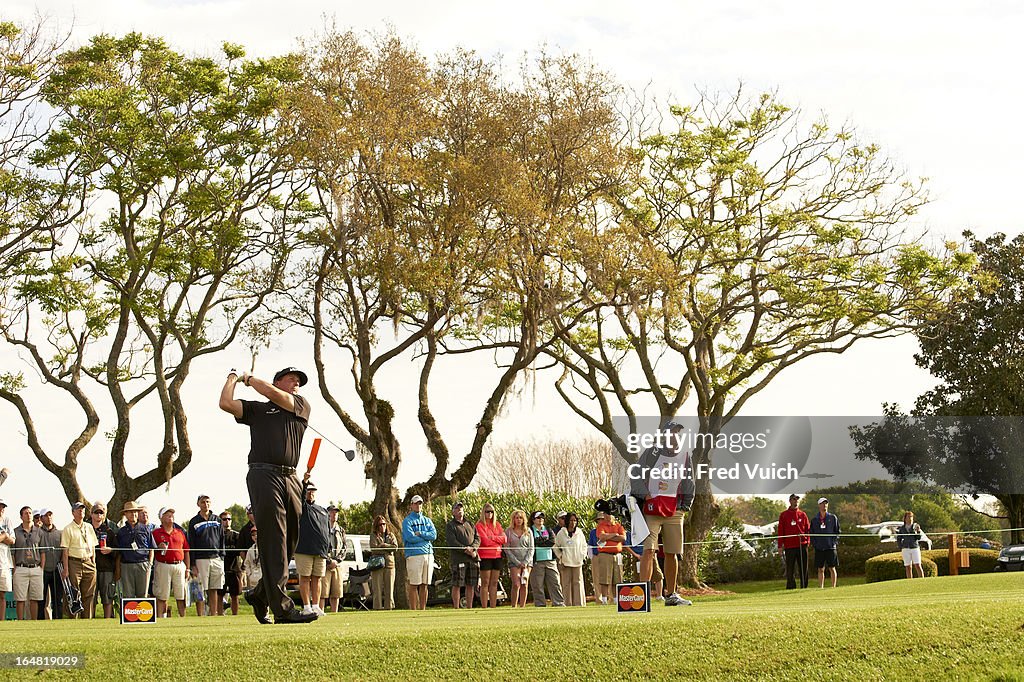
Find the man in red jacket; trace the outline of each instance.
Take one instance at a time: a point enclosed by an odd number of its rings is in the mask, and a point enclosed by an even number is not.
[[[795,493],[790,495],[789,502],[790,506],[780,514],[777,531],[779,548],[784,550],[786,570],[786,589],[794,589],[796,585],[796,573],[799,573],[801,588],[806,588],[808,584],[807,565],[810,523],[806,514],[798,508],[800,497]]]

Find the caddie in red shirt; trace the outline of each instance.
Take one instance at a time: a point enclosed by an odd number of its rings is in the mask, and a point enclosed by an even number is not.
[[[790,495],[789,500],[790,506],[780,514],[777,532],[779,549],[783,550],[785,555],[786,575],[786,589],[794,589],[796,585],[796,573],[799,573],[801,588],[808,588],[808,554],[810,523],[808,516],[797,507],[801,496],[794,493]]]
[[[670,436],[667,446],[656,446],[645,451],[640,460],[641,470],[646,472],[642,480],[647,488],[642,512],[650,533],[644,541],[644,552],[641,559],[640,574],[641,581],[650,581],[653,571],[653,563],[660,542],[666,554],[665,571],[665,590],[672,592],[665,599],[665,606],[688,605],[692,603],[676,593],[676,583],[678,567],[677,556],[683,552],[683,516],[693,502],[695,490],[689,453],[681,453],[680,434],[685,428],[677,422],[670,422],[664,429]]]

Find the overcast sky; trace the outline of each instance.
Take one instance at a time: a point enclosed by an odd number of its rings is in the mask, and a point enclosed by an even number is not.
[[[77,1],[3,0],[1,19],[25,21],[40,13],[72,32],[76,44],[99,32],[119,34],[132,30],[161,35],[180,50],[213,55],[224,40],[245,44],[251,56],[285,53],[332,18],[339,27],[376,32],[391,26],[429,54],[461,45],[487,55],[502,54],[507,65],[542,45],[583,54],[631,85],[673,93],[685,101],[697,88],[715,91],[777,89],[783,101],[855,126],[863,136],[880,144],[910,175],[928,177],[932,201],[914,226],[938,243],[969,228],[983,235],[1000,231],[1017,235],[1021,226],[1012,188],[1024,186],[1024,140],[1015,130],[1024,99],[1015,65],[1023,62],[1019,34],[1024,5],[1014,2],[954,3],[926,2],[649,2],[629,10],[623,2],[314,2],[310,0],[103,0]],[[927,375],[914,367],[912,339],[866,342],[843,356],[817,358],[787,371],[745,409],[748,414],[856,415],[877,413],[885,400],[908,404],[931,383]],[[192,466],[171,484],[142,498],[153,508],[171,501],[191,517],[199,491],[213,496],[215,508],[247,499],[244,481],[248,434],[215,408],[223,372],[235,363],[248,367],[248,350],[240,349],[195,367],[189,380],[189,426],[196,453]],[[29,453],[16,411],[0,403],[0,464],[12,468],[12,478],[0,492],[9,505],[55,506],[59,522],[70,517],[60,487]],[[542,379],[509,405],[494,435],[504,442],[527,433],[586,434]],[[445,372],[435,389],[453,396],[438,408],[441,425],[464,448],[488,384],[475,378],[489,376],[482,358],[476,371]],[[413,483],[432,464],[416,434],[414,393],[405,367],[388,374],[382,391],[398,409],[406,463],[399,485]],[[358,466],[324,450],[316,466],[321,498],[349,502],[370,497]],[[98,436],[82,458],[81,481],[89,497],[104,499],[111,493],[104,438]],[[266,376],[283,365],[311,366],[308,342],[290,336],[260,355],[256,373]],[[78,423],[79,415],[50,400],[37,405],[37,424],[49,448],[66,447],[66,422]],[[318,397],[308,392],[313,402],[313,424],[347,448],[352,443]],[[141,461],[129,470],[148,468],[155,445],[138,438],[132,451]],[[0,346],[0,372],[25,367],[8,348]]]

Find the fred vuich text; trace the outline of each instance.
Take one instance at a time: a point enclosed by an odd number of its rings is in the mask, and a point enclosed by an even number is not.
[[[726,467],[716,467],[706,463],[698,463],[691,469],[675,463],[670,463],[659,468],[643,467],[638,464],[631,465],[628,470],[629,478],[637,480],[735,480],[785,480],[794,481],[799,479],[798,469],[790,463],[783,465],[772,463],[768,465],[739,463]]]

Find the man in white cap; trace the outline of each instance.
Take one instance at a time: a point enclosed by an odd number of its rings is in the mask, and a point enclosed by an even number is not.
[[[309,403],[296,391],[308,381],[305,373],[294,367],[286,367],[275,374],[273,382],[267,382],[244,372],[240,375],[231,369],[221,392],[219,404],[221,409],[233,415],[237,422],[250,427],[251,446],[248,459],[249,469],[246,480],[256,525],[262,576],[261,583],[245,593],[253,608],[255,616],[260,623],[268,622],[267,609],[273,613],[275,623],[309,623],[318,617],[315,612],[303,614],[287,594],[288,564],[295,551],[302,508],[301,489],[295,474],[302,440],[310,413]],[[263,402],[237,400],[233,395],[238,382],[251,387],[267,400]]]
[[[432,542],[437,539],[437,531],[431,519],[422,513],[423,498],[418,494],[413,496],[410,502],[410,512],[403,521],[402,532],[407,569],[409,608],[413,610],[425,610],[428,588],[432,580],[433,568],[433,549]]]
[[[186,616],[186,582],[190,576],[190,565],[189,547],[185,533],[174,522],[175,509],[167,507],[160,510],[160,525],[152,533],[155,545],[154,562],[153,594],[157,601],[157,612],[162,618],[166,613],[167,602],[172,595],[176,601],[179,618]]]
[[[831,584],[833,588],[837,586],[837,572],[838,562],[837,547],[841,531],[839,521],[836,515],[828,511],[829,500],[825,497],[820,497],[818,501],[819,513],[811,521],[810,533],[811,543],[815,551],[815,565],[817,569],[820,588],[824,588],[826,568],[831,576]]]

